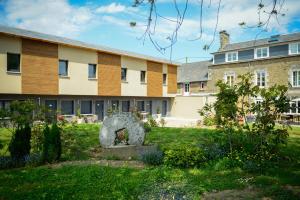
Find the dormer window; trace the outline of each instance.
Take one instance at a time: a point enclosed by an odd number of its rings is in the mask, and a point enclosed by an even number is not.
[[[226,62],[233,62],[238,60],[238,52],[230,52],[226,53]]]
[[[295,54],[299,54],[300,52],[300,43],[299,42],[297,43],[293,43],[289,44],[289,54],[291,55]]]
[[[257,59],[261,58],[265,58],[269,57],[269,47],[263,47],[261,48],[256,48],[255,51],[255,58]]]

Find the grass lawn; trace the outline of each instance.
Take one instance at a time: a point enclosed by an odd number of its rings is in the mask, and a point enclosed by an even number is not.
[[[228,170],[223,167],[222,163],[215,163],[211,165],[204,166],[199,169],[177,169],[165,167],[151,167],[143,169],[118,168],[104,167],[95,165],[85,166],[72,166],[54,167],[44,166],[33,168],[28,168],[5,170],[0,170],[0,199],[96,199],[158,199],[162,196],[167,198],[184,196],[188,199],[199,199],[200,195],[205,192],[210,192],[215,190],[220,191],[228,189],[242,189],[250,186],[258,189],[256,198],[266,196],[275,199],[300,199],[297,195],[290,190],[290,188],[300,188],[300,128],[298,127],[290,131],[290,137],[287,147],[282,151],[291,158],[280,162],[279,167],[274,167],[267,170],[263,175],[244,172],[243,170],[237,168]],[[146,137],[146,144],[154,143],[159,144],[162,149],[168,148],[174,145],[185,143],[188,144],[196,144],[208,141],[216,137],[221,137],[221,134],[214,130],[186,128],[154,128]],[[98,134],[99,126],[95,125],[79,125],[76,127],[67,127],[64,133],[74,135],[66,137],[69,141],[66,144],[70,150],[64,152],[63,159],[67,160],[88,159],[90,149],[99,147]],[[4,140],[9,141],[9,133],[2,129],[0,131],[0,141]]]

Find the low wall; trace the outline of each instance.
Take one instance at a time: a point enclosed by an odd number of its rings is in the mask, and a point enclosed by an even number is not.
[[[186,119],[199,119],[201,118],[198,112],[207,103],[209,104],[214,102],[216,99],[216,97],[211,95],[205,95],[201,96],[177,96],[172,100],[171,105],[171,117],[181,118]]]

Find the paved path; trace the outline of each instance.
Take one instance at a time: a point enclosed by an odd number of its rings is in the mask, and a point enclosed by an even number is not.
[[[79,166],[98,165],[103,166],[118,167],[126,167],[139,169],[143,169],[145,166],[143,162],[139,161],[131,161],[113,160],[84,160],[80,161],[67,161],[48,165],[49,167],[56,168],[64,166]]]

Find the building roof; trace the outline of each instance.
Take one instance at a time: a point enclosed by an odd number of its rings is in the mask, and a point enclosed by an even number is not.
[[[201,62],[196,62],[184,64],[178,67],[177,78],[177,82],[181,83],[184,82],[192,82],[203,81],[207,81],[208,77],[208,66],[212,64],[211,63],[210,61],[199,61]]]
[[[161,58],[155,57],[150,56],[137,53],[112,48],[105,46],[100,45],[90,44],[76,40],[71,39],[43,33],[16,28],[0,25],[0,33],[4,33],[10,35],[39,40],[45,41],[53,43],[68,45],[76,47],[89,49],[94,50],[121,55],[137,58],[154,61],[167,64],[179,65],[182,63],[173,62],[169,60]]]
[[[263,46],[277,44],[288,42],[290,42],[300,40],[300,33],[291,33],[293,34],[279,35],[275,35],[268,38],[261,39],[243,42],[237,43],[228,44],[221,50],[219,50],[212,54],[215,54],[223,52],[238,50],[243,49],[247,49],[259,46]]]

